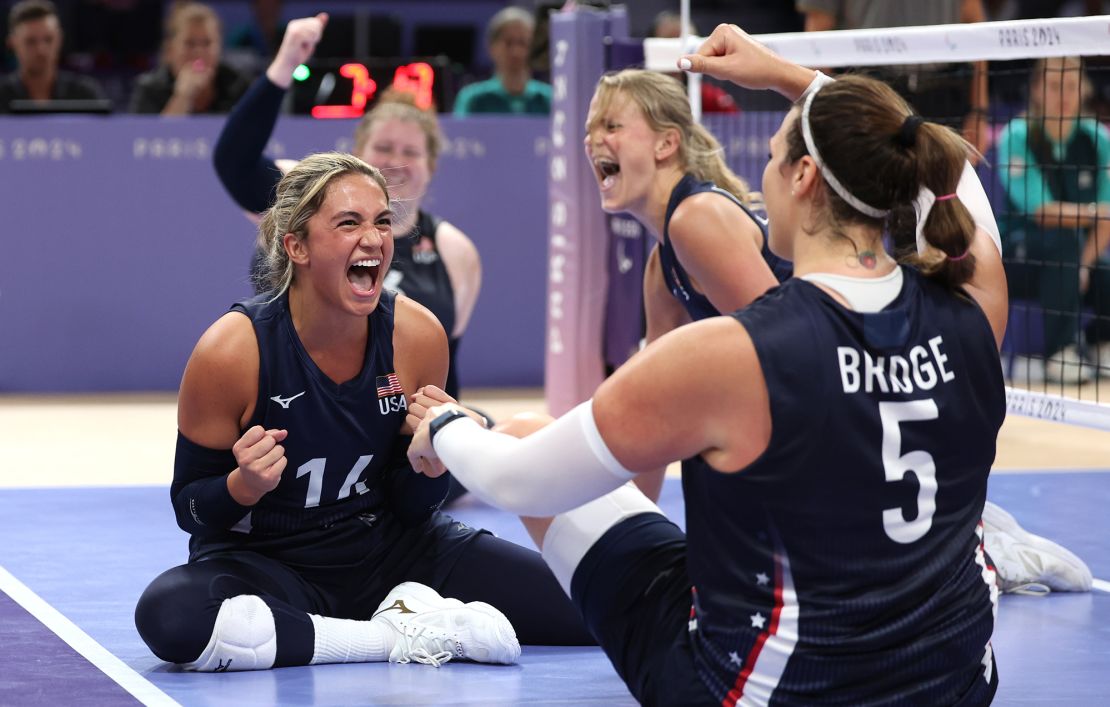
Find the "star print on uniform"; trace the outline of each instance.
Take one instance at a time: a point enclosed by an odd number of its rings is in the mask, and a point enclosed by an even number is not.
[[[742,666],[743,661],[735,651],[729,652],[729,661],[737,666]]]
[[[688,623],[688,631],[693,632],[697,630],[697,618],[691,618]]]
[[[757,612],[750,617],[752,627],[763,629],[766,622],[766,618],[762,614]]]
[[[769,576],[763,572],[756,574],[756,581],[759,586],[764,586],[769,584]]]

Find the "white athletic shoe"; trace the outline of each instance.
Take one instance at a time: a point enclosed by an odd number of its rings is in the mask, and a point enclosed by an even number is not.
[[[486,663],[513,664],[519,658],[521,650],[514,630],[504,614],[492,606],[481,601],[464,604],[460,600],[441,597],[434,589],[415,582],[405,582],[394,588],[380,604],[371,620],[385,620],[396,632],[396,642],[389,655],[389,661],[397,663],[419,662],[437,667],[454,658]]]
[[[1104,342],[1093,347],[1091,351],[1092,361],[1097,367],[1097,375],[1103,378],[1110,378],[1110,342]]]
[[[1094,376],[1095,369],[1088,361],[1081,356],[1076,345],[1072,344],[1053,354],[1044,364],[1044,378],[1047,383],[1081,384],[1091,380]]]
[[[1086,592],[1092,589],[1092,575],[1086,564],[1072,553],[1058,544],[1022,529],[1013,516],[993,503],[987,502],[982,516],[984,524],[984,549],[994,564],[1000,588],[1005,593],[1041,595],[1051,592]]]

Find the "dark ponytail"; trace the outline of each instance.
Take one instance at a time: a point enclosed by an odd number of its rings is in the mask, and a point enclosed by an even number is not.
[[[930,248],[921,253],[913,252],[902,260],[916,266],[923,274],[953,288],[959,287],[970,279],[975,269],[975,257],[970,251],[976,228],[974,219],[958,197],[953,197],[963,172],[968,153],[967,143],[951,129],[935,123],[926,122],[919,127],[915,148],[919,185],[931,190],[937,197],[924,224],[923,236]]]
[[[917,118],[906,102],[888,85],[863,76],[846,76],[822,87],[811,103],[809,118],[814,142],[826,166],[852,196],[875,209],[890,212],[885,218],[876,218],[860,212],[830,188],[825,191],[829,206],[825,214],[835,234],[843,235],[842,224],[859,224],[887,229],[894,239],[894,256],[949,287],[958,287],[968,280],[974,270],[974,258],[968,251],[976,227],[970,214],[958,198],[947,197],[956,191],[970,147],[961,137],[946,127]],[[933,204],[925,224],[924,236],[929,248],[919,254],[916,247],[914,202],[923,186],[942,199]],[[787,160],[792,163],[808,154],[799,118],[787,135]]]

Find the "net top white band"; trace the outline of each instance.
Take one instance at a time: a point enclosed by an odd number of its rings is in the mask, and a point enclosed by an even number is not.
[[[1110,16],[1046,19],[878,29],[829,31],[817,33],[785,33],[754,35],[755,39],[785,58],[804,66],[827,67],[922,64],[987,60],[1012,60],[1038,57],[1110,54]],[[673,71],[683,53],[683,40],[652,38],[644,40],[645,68],[658,71]],[[687,53],[694,52],[704,39],[687,38]]]

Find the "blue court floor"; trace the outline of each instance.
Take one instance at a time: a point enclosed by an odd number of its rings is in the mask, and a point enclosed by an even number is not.
[[[635,703],[599,649],[525,647],[519,665],[502,667],[450,663],[438,670],[427,666],[376,664],[321,666],[248,673],[188,674],[161,662],[148,652],[133,628],[132,610],[146,583],[163,570],[186,559],[186,537],[174,524],[166,487],[0,489],[0,705],[114,705],[118,704],[247,705],[307,704],[324,705],[629,705]],[[1100,582],[1092,594],[1002,598],[994,641],[1001,683],[996,705],[1093,705],[1110,702],[1110,584]],[[1056,539],[1088,561],[1096,577],[1110,578],[1110,471],[997,474],[991,480],[990,498],[1014,514],[1028,530]],[[526,537],[516,518],[475,503],[464,503],[451,515],[525,545]],[[661,506],[678,522],[683,522],[678,480],[668,479]]]

